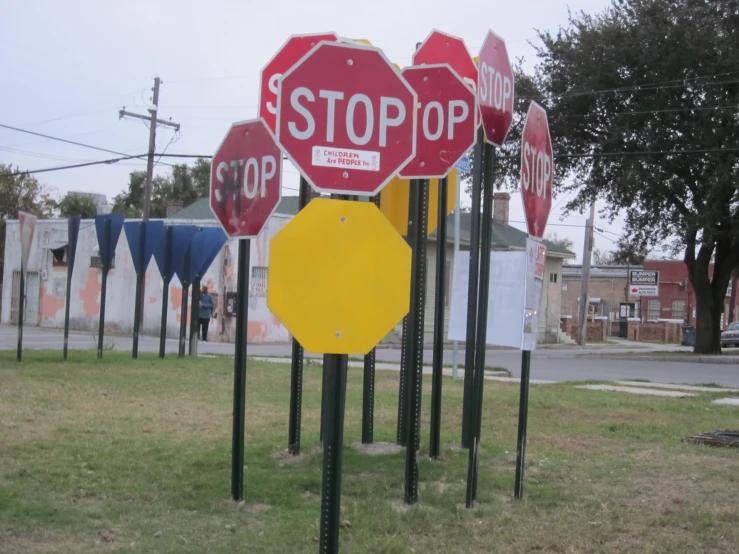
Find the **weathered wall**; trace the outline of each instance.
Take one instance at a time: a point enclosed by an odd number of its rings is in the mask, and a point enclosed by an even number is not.
[[[67,271],[67,267],[54,267],[50,247],[67,241],[67,220],[39,220],[29,260],[29,271],[39,271],[41,278],[39,305],[41,327],[60,328],[64,326],[64,317]],[[71,286],[70,329],[96,333],[99,321],[102,271],[91,266],[91,254],[98,243],[93,220],[85,220],[81,223],[77,251],[77,256]],[[108,275],[106,313],[106,331],[127,334],[132,332],[136,275],[124,231],[118,242],[114,264]],[[209,339],[214,340],[233,340],[235,320],[224,315],[225,291],[236,291],[236,278],[238,241],[229,241],[206,273],[202,282],[218,295],[217,318],[211,321]],[[266,307],[266,288],[263,295],[250,297],[248,339],[257,342],[281,342],[289,340],[288,332]],[[145,274],[145,300],[142,332],[147,335],[159,335],[163,284],[156,264],[153,258]],[[8,323],[10,318],[12,271],[20,269],[20,247],[17,221],[7,221],[6,258],[3,281],[1,322]],[[250,266],[268,266],[269,239],[290,220],[286,216],[274,215],[259,239],[252,241]],[[174,338],[179,335],[182,287],[178,279],[174,276],[169,291],[167,335]],[[167,224],[192,224],[202,226],[217,226],[216,222],[167,220]]]

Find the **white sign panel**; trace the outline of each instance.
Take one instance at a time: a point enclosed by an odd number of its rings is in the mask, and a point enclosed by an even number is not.
[[[659,296],[659,271],[651,270],[631,270],[629,276],[629,294],[632,296],[654,297]]]
[[[491,252],[488,312],[488,322],[486,336],[486,345],[515,348],[525,350],[535,350],[538,331],[538,314],[540,307],[544,269],[545,249],[535,240],[528,251]],[[466,341],[466,334],[469,262],[469,252],[459,252],[455,258],[453,274],[448,338],[451,340]],[[533,255],[529,264],[529,253]]]

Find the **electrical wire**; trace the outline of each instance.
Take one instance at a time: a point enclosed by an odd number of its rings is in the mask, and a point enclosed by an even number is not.
[[[142,155],[137,155],[125,156],[117,158],[108,159],[89,162],[71,165],[23,171],[19,171],[7,174],[7,176],[12,177],[22,175],[32,174],[79,168],[104,164],[112,164],[124,160],[137,159],[148,156],[144,154]]]

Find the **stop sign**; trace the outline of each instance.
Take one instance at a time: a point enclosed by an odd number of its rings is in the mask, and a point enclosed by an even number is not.
[[[448,64],[436,64],[405,68],[401,74],[415,91],[418,98],[417,109],[416,156],[399,172],[402,178],[445,178],[460,158],[465,155],[475,142],[476,138],[475,109],[475,93]]]
[[[314,189],[325,193],[375,195],[415,155],[416,94],[379,49],[364,45],[333,42],[322,42],[282,77],[279,87],[277,123],[277,139],[283,150]]]
[[[468,84],[474,88],[477,84],[478,69],[468,51],[463,39],[434,29],[415,52],[412,59],[414,66],[439,64],[446,63]]]
[[[497,146],[502,146],[512,124],[513,117],[514,79],[505,43],[503,39],[489,30],[480,51],[478,67],[479,71],[477,93],[480,112],[487,141]]]
[[[261,74],[259,104],[259,116],[263,118],[273,132],[276,128],[277,96],[279,81],[283,74],[288,70],[322,40],[333,41],[339,40],[335,33],[322,33],[319,34],[293,35],[285,42],[262,70]]]
[[[552,198],[553,168],[553,153],[547,118],[545,110],[537,103],[531,102],[522,134],[521,185],[521,191],[529,234],[540,239],[543,235],[551,208]]]
[[[274,136],[262,118],[234,123],[216,151],[212,161],[210,181],[210,208],[229,237],[248,238],[257,237],[276,208],[281,198],[282,154],[275,141]]]

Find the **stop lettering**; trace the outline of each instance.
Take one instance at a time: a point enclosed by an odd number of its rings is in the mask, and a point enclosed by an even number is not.
[[[416,154],[413,160],[400,171],[400,176],[404,178],[444,178],[474,143],[476,135],[475,114],[475,93],[448,64],[435,64],[410,67],[403,70],[402,75],[414,89],[418,97],[417,143]]]
[[[513,122],[514,80],[506,46],[504,40],[493,32],[489,31],[480,50],[478,66],[479,70],[477,91],[479,108],[486,140],[497,146],[502,146]]]
[[[415,95],[411,87],[395,70],[379,49],[359,44],[322,42],[281,78],[278,95],[277,140],[316,191],[375,195],[415,153]]]
[[[544,109],[533,101],[529,108],[522,135],[521,182],[521,191],[529,234],[538,238],[543,236],[551,207],[553,176],[553,154],[546,113]]]

